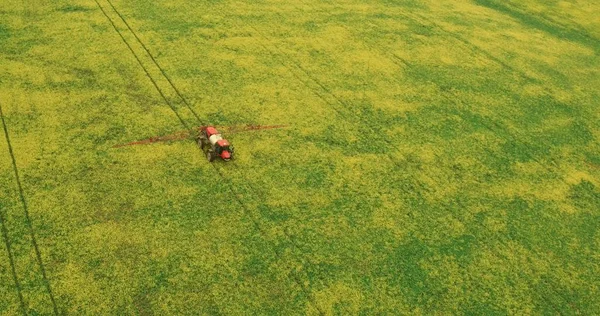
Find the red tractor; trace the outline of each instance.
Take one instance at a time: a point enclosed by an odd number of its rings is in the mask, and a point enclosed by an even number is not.
[[[199,135],[197,138],[197,142],[201,149],[204,151],[209,162],[212,162],[217,156],[226,161],[233,159],[234,153],[234,149],[232,145],[230,145],[228,141],[222,137],[215,127],[211,126],[201,127]]]

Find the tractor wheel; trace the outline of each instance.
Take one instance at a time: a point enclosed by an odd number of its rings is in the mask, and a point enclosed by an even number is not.
[[[210,162],[214,161],[215,157],[213,152],[209,150],[209,151],[206,152],[206,156],[209,162]]]
[[[198,144],[203,150],[206,145],[207,143],[208,142],[206,137],[205,136],[202,132],[198,138]]]

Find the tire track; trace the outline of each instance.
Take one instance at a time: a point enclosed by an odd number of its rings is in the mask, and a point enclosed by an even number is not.
[[[275,52],[261,41],[256,41],[262,46],[264,50],[280,63],[283,66],[288,69],[291,74],[304,85],[320,99],[328,105],[341,117],[345,118],[347,115],[334,103],[336,102],[345,107],[349,109],[350,105],[336,95],[328,88],[315,78],[303,67],[295,60],[291,58],[287,58],[286,54],[280,50],[277,46],[273,45]],[[291,62],[296,69],[297,69],[327,95],[333,98],[335,102],[332,102],[326,98],[323,94],[319,93],[315,88],[310,86],[309,82],[303,79],[287,64],[277,57],[277,52],[280,56],[284,56],[284,60]],[[255,27],[251,25],[247,25],[254,30],[254,32],[267,41],[271,41],[273,40],[263,34]],[[400,167],[400,163],[388,152],[386,152],[386,156],[392,163],[398,167]],[[398,150],[394,143],[386,138],[381,139],[394,149]],[[377,135],[378,133],[371,125],[367,125],[366,129],[370,130],[373,134]]]
[[[478,46],[456,32],[452,32],[447,30],[439,24],[426,17],[421,14],[416,13],[414,16],[406,13],[398,13],[402,16],[414,22],[424,26],[432,26],[447,36],[452,38],[460,43],[476,55],[478,54],[496,63],[508,71],[518,75],[520,77],[527,83],[538,84],[543,84],[544,82],[527,74],[524,72],[508,64],[488,51]],[[548,87],[544,87],[544,94],[553,100],[555,100],[551,93],[551,89]],[[591,113],[585,109],[576,108],[581,111],[591,117],[595,117],[596,113]],[[511,97],[513,100],[518,101],[513,98],[515,97]]]
[[[294,77],[308,88],[311,92],[328,105],[342,118],[346,118],[346,115],[333,103],[311,86],[308,82],[303,79],[287,64],[281,61],[271,49],[266,46],[260,39],[258,42],[269,55],[270,55],[289,71]],[[319,81],[314,78],[310,73],[297,62],[290,58],[285,59],[291,62],[307,77],[315,83],[321,89],[327,94],[335,99],[336,101],[344,106],[349,106],[349,105],[332,92]],[[385,154],[388,160],[397,168],[401,168],[401,164],[394,158],[390,152],[386,152]],[[257,34],[265,40],[269,41],[269,38],[265,36],[253,26],[249,25]],[[382,141],[388,144],[389,146],[398,150],[396,146],[388,139],[384,138]],[[288,233],[284,231],[284,233],[299,250],[300,248]],[[421,183],[421,189],[426,192],[431,192],[431,190],[425,185]],[[366,130],[370,130],[375,135],[379,134],[369,124]],[[276,51],[278,51],[280,55],[286,55],[278,47],[274,46]],[[412,192],[405,191],[409,196]]]
[[[466,40],[459,37],[456,39],[467,45],[472,45],[479,52],[491,60],[498,63],[511,71],[523,76],[526,79],[537,82],[536,79],[532,78],[508,65],[501,60],[495,57],[488,52],[472,44]],[[528,148],[532,146],[511,133],[497,122],[493,120],[490,120],[491,124],[500,130],[501,130],[509,137],[501,137],[498,135],[498,131],[489,125],[484,123],[484,127],[501,138],[508,140],[512,140]],[[407,61],[395,54],[377,50],[379,54],[381,54],[398,66],[400,68],[414,70],[414,66]],[[526,152],[528,158],[532,159],[539,165],[545,169],[550,173],[558,175],[565,184],[569,185],[569,183],[560,172],[554,170],[546,164],[543,163],[528,151]],[[449,102],[459,106],[460,104],[455,100],[459,98],[453,94],[454,99],[450,97],[442,89],[439,89],[443,98]],[[312,79],[319,84],[325,92],[333,96],[341,104],[347,107],[350,106],[338,98],[328,89],[315,79],[309,76]],[[464,117],[460,115],[452,114],[454,117],[458,118],[467,123]],[[557,163],[549,157],[552,163],[555,167],[559,168]],[[422,23],[407,15],[404,15],[409,19],[411,19],[418,23]],[[363,42],[364,45],[370,49],[372,51],[376,50]],[[431,81],[439,88],[440,88],[439,82]],[[282,20],[286,19],[278,12],[274,13],[279,15]],[[441,27],[433,22],[430,23],[434,24],[437,28],[441,29]],[[393,146],[392,142],[388,140],[389,144]],[[399,150],[395,146],[394,149]],[[298,66],[304,71],[301,66]],[[345,28],[342,24],[341,26]]]
[[[266,233],[250,210],[239,195],[233,188],[233,182],[223,174],[221,170],[215,164],[211,164],[215,171],[223,181],[227,183],[228,190],[241,207],[248,218],[252,221],[255,228],[261,235],[264,240],[268,240]],[[173,107],[143,64],[129,43],[127,42],[122,34],[97,0],[94,0],[100,9],[132,53],[149,78],[164,100],[175,113],[184,127],[189,130],[190,128]],[[142,45],[155,64],[181,99],[192,112],[200,125],[206,125],[204,121],[195,113],[187,101],[168,77],[164,70],[150,53],[150,52],[126,21],[125,19],[112,4],[109,0],[106,0],[115,12],[123,21],[127,26],[131,33],[133,33],[138,42]],[[293,270],[289,272],[292,276],[292,281],[295,282],[306,296],[310,304],[318,311],[320,315],[325,315],[313,298],[303,285],[303,283]],[[282,254],[277,251],[275,247],[270,247],[278,260],[284,262]],[[197,146],[196,147],[202,152],[202,150]]]
[[[39,248],[30,216],[27,203],[25,197],[20,178],[16,160],[10,138],[9,133],[4,114],[2,110],[2,106],[0,104],[0,119],[1,117],[5,137],[8,147],[9,154],[11,158],[13,170],[19,194],[20,199],[25,217],[28,230],[35,253],[38,265],[40,269],[45,287],[51,301],[54,314],[59,315],[57,304],[52,291],[50,283],[47,276],[46,271]],[[4,219],[3,222],[3,234],[5,238],[5,242],[8,250],[9,246],[8,235],[4,235],[7,231],[4,226]],[[16,272],[14,269],[14,265],[11,264],[13,271],[13,275],[16,279]],[[20,302],[23,303],[22,298],[20,294]]]
[[[334,103],[329,100],[322,94],[312,87],[310,85],[307,81],[303,79],[287,64],[277,57],[277,54],[261,41],[259,40],[258,42],[268,54],[269,54],[283,66],[299,81],[303,84],[320,99],[326,104],[330,106],[339,116],[347,120],[347,116]],[[290,58],[284,58],[288,61],[292,62],[304,75],[317,84],[317,86],[343,106],[349,107],[349,104],[344,101],[334,94],[328,88],[315,78],[304,68],[296,61]],[[388,151],[385,154],[389,161],[397,168],[401,168],[400,164]],[[423,183],[413,177],[414,183],[420,186],[421,190],[427,192],[431,192],[431,190]],[[249,25],[257,34],[265,40],[269,41],[271,40],[253,26]],[[286,236],[293,243],[296,248],[301,249],[285,229],[283,232]],[[384,138],[383,141],[393,148],[398,149],[389,139]],[[280,55],[286,56],[276,45],[274,48]],[[367,128],[373,133],[378,134],[369,124]],[[414,192],[403,190],[407,195],[412,196]],[[409,216],[414,217],[411,209],[409,215]]]
[[[461,37],[455,38],[464,44],[473,46],[476,50],[486,57],[523,77],[527,80],[538,82],[536,79],[532,78],[508,65],[499,59],[490,54],[486,51],[472,44]],[[408,68],[413,71],[414,67],[410,63],[395,54],[391,53],[393,58],[389,57],[387,52],[379,51],[383,55],[402,69]],[[569,184],[562,175],[543,163],[528,151],[526,151],[528,157],[544,168],[551,174],[558,175],[562,182],[569,186]],[[530,147],[530,144],[520,140],[500,126],[498,122],[491,120],[494,125],[505,132],[510,137],[515,141]],[[459,106],[456,100],[458,96],[454,95],[454,98],[449,97],[446,93],[440,89],[441,93],[440,94],[449,102]],[[578,311],[581,309],[573,306],[573,303],[566,298],[564,296],[561,292],[553,291],[557,294],[572,307]],[[500,137],[496,131],[485,123],[484,127],[500,138],[509,139],[506,137]],[[554,310],[558,312],[557,308],[552,302],[552,300],[543,296],[544,300],[548,302]],[[405,17],[423,25],[422,23],[407,15],[404,15]],[[462,115],[452,114],[454,116],[466,122]],[[499,159],[497,155],[493,154],[485,148],[481,148],[486,151],[497,159]],[[527,248],[534,253],[539,253],[530,247]],[[525,278],[533,290],[530,279]],[[363,42],[370,50],[374,51],[367,43]],[[430,22],[438,28],[442,29],[441,27],[433,22]],[[464,208],[465,207],[459,200],[459,205]],[[556,288],[552,284],[549,288]],[[546,279],[541,281],[547,284]],[[496,240],[501,242],[500,238],[496,238]],[[439,89],[439,84],[434,83]],[[556,167],[558,165],[553,161],[552,161]],[[522,234],[521,237],[526,240]],[[478,223],[480,227],[484,227]],[[418,181],[415,177],[414,179]]]
[[[119,17],[127,27],[128,29],[142,47],[153,62],[160,71],[163,76],[168,82],[177,95],[184,103],[194,116],[201,126],[209,125],[207,121],[200,118],[197,113],[193,109],[190,104],[183,96],[179,90],[174,84],[163,68],[159,64],[155,58],[147,47],[132,28],[120,12],[116,8],[110,0],[106,0],[109,4],[113,10]]]
[[[138,64],[143,70],[146,75],[149,79],[156,90],[164,101],[176,116],[180,124],[187,130],[191,129],[189,125],[185,121],[177,111],[176,109],[166,96],[164,92],[158,85],[154,78],[151,75],[148,69],[144,65],[139,57],[133,48],[125,38],[114,22],[107,13],[97,0],[94,1],[103,14],[110,23],[115,31],[116,31],[120,38],[127,47],[136,60]],[[220,315],[219,307],[215,304],[215,299],[213,293],[209,289],[210,297],[209,299],[212,304],[217,310]],[[210,284],[206,285],[210,288]]]
[[[172,103],[171,103],[157,83],[151,75],[148,70],[144,65],[132,47],[118,28],[114,22],[107,13],[97,0],[93,0],[97,5],[119,36],[124,43],[132,54],[149,79],[152,83],[155,88],[165,102],[175,114],[180,122],[187,130],[191,129],[176,110]]]
[[[4,212],[0,204],[0,224],[8,258],[12,276],[14,281],[21,310],[23,315],[27,315],[27,311],[26,307],[22,293],[20,282],[19,282],[16,270],[13,256],[11,248],[11,245],[8,234],[8,230],[6,226],[6,219],[4,215]]]
[[[294,60],[290,58],[283,58],[292,62],[295,66],[301,70],[308,78],[312,80],[327,94],[333,97],[337,102],[346,107],[350,106],[334,94],[326,87],[320,82],[308,73],[299,63]],[[276,57],[274,52],[272,51],[262,43],[260,43],[273,57],[278,59],[281,64],[293,73],[295,77],[302,81],[302,82],[325,102],[331,106],[337,111],[340,116],[345,117],[344,113],[327,100],[320,94],[312,89],[306,82],[298,77],[291,69],[291,68]],[[428,186],[413,176],[413,180],[418,184],[423,191],[431,192],[428,187]],[[273,40],[265,36],[261,33],[255,27],[251,26],[259,35],[268,41],[274,42]],[[534,159],[532,159],[545,168],[550,168],[542,163],[528,152],[528,155]],[[389,144],[393,149],[399,150],[389,139],[385,139],[383,140]],[[399,165],[395,160],[391,154],[387,153],[392,163],[399,167]],[[497,131],[487,125],[483,126],[489,130],[489,131],[497,135]],[[287,56],[276,46],[274,46],[281,56]],[[428,175],[424,173],[434,184],[439,182],[435,180]],[[558,174],[560,178],[564,183],[569,184],[562,176],[562,174]],[[454,103],[457,102],[444,95],[443,96],[444,98]],[[282,20],[285,20],[285,17],[281,16],[280,12],[274,12],[274,14],[279,15]],[[455,114],[455,116],[459,118],[464,121],[464,117]],[[515,138],[513,134],[507,133],[512,136],[515,140],[520,142],[520,139]],[[458,206],[465,207],[460,201]],[[562,296],[562,293],[554,292],[560,294],[568,303],[568,300]],[[552,173],[557,174],[551,169],[547,169]],[[552,304],[553,309],[557,310],[555,306]],[[399,65],[398,63],[392,60],[395,64]],[[409,64],[404,61],[405,66]],[[552,301],[546,298],[545,301]],[[449,210],[446,205],[445,209]],[[375,130],[371,128],[372,131],[375,132]],[[497,238],[498,242],[501,239]],[[409,193],[407,190],[405,193]],[[534,253],[538,253],[535,250]],[[484,147],[483,149],[487,151]],[[495,158],[497,156],[494,154]],[[530,249],[532,251],[534,250]]]
[[[242,207],[244,212],[251,220],[256,229],[261,235],[265,241],[268,241],[268,234],[261,226],[258,219],[255,217],[261,217],[260,215],[256,216],[250,210],[243,201],[243,199],[240,194],[233,189],[234,185],[232,181],[227,177],[224,174],[219,168],[217,168],[215,163],[211,163],[217,173],[228,185],[228,189],[235,199]],[[289,272],[293,280],[299,287],[310,303],[317,311],[321,315],[326,315],[316,302],[316,299],[311,295],[311,291],[305,286],[295,269],[291,268]],[[275,254],[276,258],[282,262],[286,262],[283,257],[283,254],[274,247],[270,247],[271,251]],[[289,234],[284,230],[283,232],[286,237],[294,248],[299,248]],[[258,191],[249,185],[244,185],[244,188],[248,189],[258,196],[265,196],[257,193]],[[306,266],[306,263],[300,259],[302,266]],[[247,184],[247,181],[243,182]],[[203,151],[199,148],[201,152]],[[238,166],[234,164],[234,166]]]
[[[395,63],[399,67],[402,69],[407,68],[413,68],[411,64],[394,54],[394,56],[402,62],[400,65],[395,59],[389,57],[386,52],[380,52],[388,59]],[[538,164],[547,169],[551,173],[557,174],[554,171],[542,163],[536,158],[527,151],[528,156],[538,163]],[[449,97],[444,93],[442,92],[442,96],[448,101],[457,105],[456,100]],[[556,307],[549,298],[543,297],[545,301],[549,302],[549,303],[554,310],[558,312]],[[487,125],[483,126],[494,134],[499,136],[497,132]],[[421,188],[425,188],[425,185],[413,176],[412,178],[418,183]],[[497,155],[493,154],[488,150],[482,146],[482,149],[486,151],[496,159],[498,159]],[[464,117],[456,114],[451,114],[463,121],[465,121]],[[570,303],[561,293],[554,291],[555,295],[557,293],[566,301]],[[561,174],[558,174],[562,181],[568,185],[568,182],[563,178]],[[429,179],[435,183],[439,182],[428,176],[430,175],[425,174]],[[462,208],[466,207],[459,199],[458,203]],[[532,289],[534,288],[531,283],[529,279],[525,278],[529,284]],[[538,253],[538,252],[530,248],[527,248],[534,253]],[[509,135],[513,137],[514,140],[521,141],[519,140],[509,133]],[[502,243],[499,237],[495,239]],[[483,228],[482,224],[476,223],[482,228]],[[283,19],[280,13],[277,12],[278,15]],[[435,83],[438,87],[439,89],[439,84]],[[549,287],[554,289],[554,286]],[[369,46],[365,43],[364,43],[367,47]],[[542,281],[546,283],[545,279]],[[374,50],[371,47],[370,50]],[[493,121],[492,121],[494,123],[498,123]],[[523,237],[523,235],[520,236]]]

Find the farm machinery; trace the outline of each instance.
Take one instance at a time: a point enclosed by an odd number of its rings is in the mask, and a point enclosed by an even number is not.
[[[211,162],[220,157],[223,161],[228,161],[234,158],[234,148],[227,140],[223,138],[220,132],[213,126],[201,126],[188,130],[180,131],[172,134],[152,137],[136,141],[115,145],[112,147],[117,148],[127,146],[153,144],[159,142],[168,142],[193,139],[206,155],[207,159]],[[246,125],[244,126],[222,126],[218,129],[224,128],[227,133],[234,133],[272,129],[283,128],[288,125]]]
[[[228,161],[234,158],[234,149],[232,145],[225,139],[222,136],[214,126],[210,126],[200,128],[199,133],[197,137],[197,142],[200,147],[204,152],[209,162],[213,162],[215,158],[220,157],[223,161]]]

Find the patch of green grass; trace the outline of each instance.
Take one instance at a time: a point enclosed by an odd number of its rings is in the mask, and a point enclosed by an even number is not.
[[[5,25],[0,24],[0,41],[3,41],[9,38],[11,34],[10,33],[8,27],[4,26]]]
[[[90,8],[78,5],[74,5],[71,4],[60,7],[58,10],[66,13],[73,12],[82,12],[93,11]]]
[[[600,44],[598,40],[585,33],[580,30],[576,30],[558,25],[546,19],[541,18],[534,14],[530,14],[514,8],[502,2],[493,0],[476,0],[477,4],[496,10],[509,16],[519,21],[525,25],[533,28],[541,30],[559,38],[589,46],[598,51]]]

